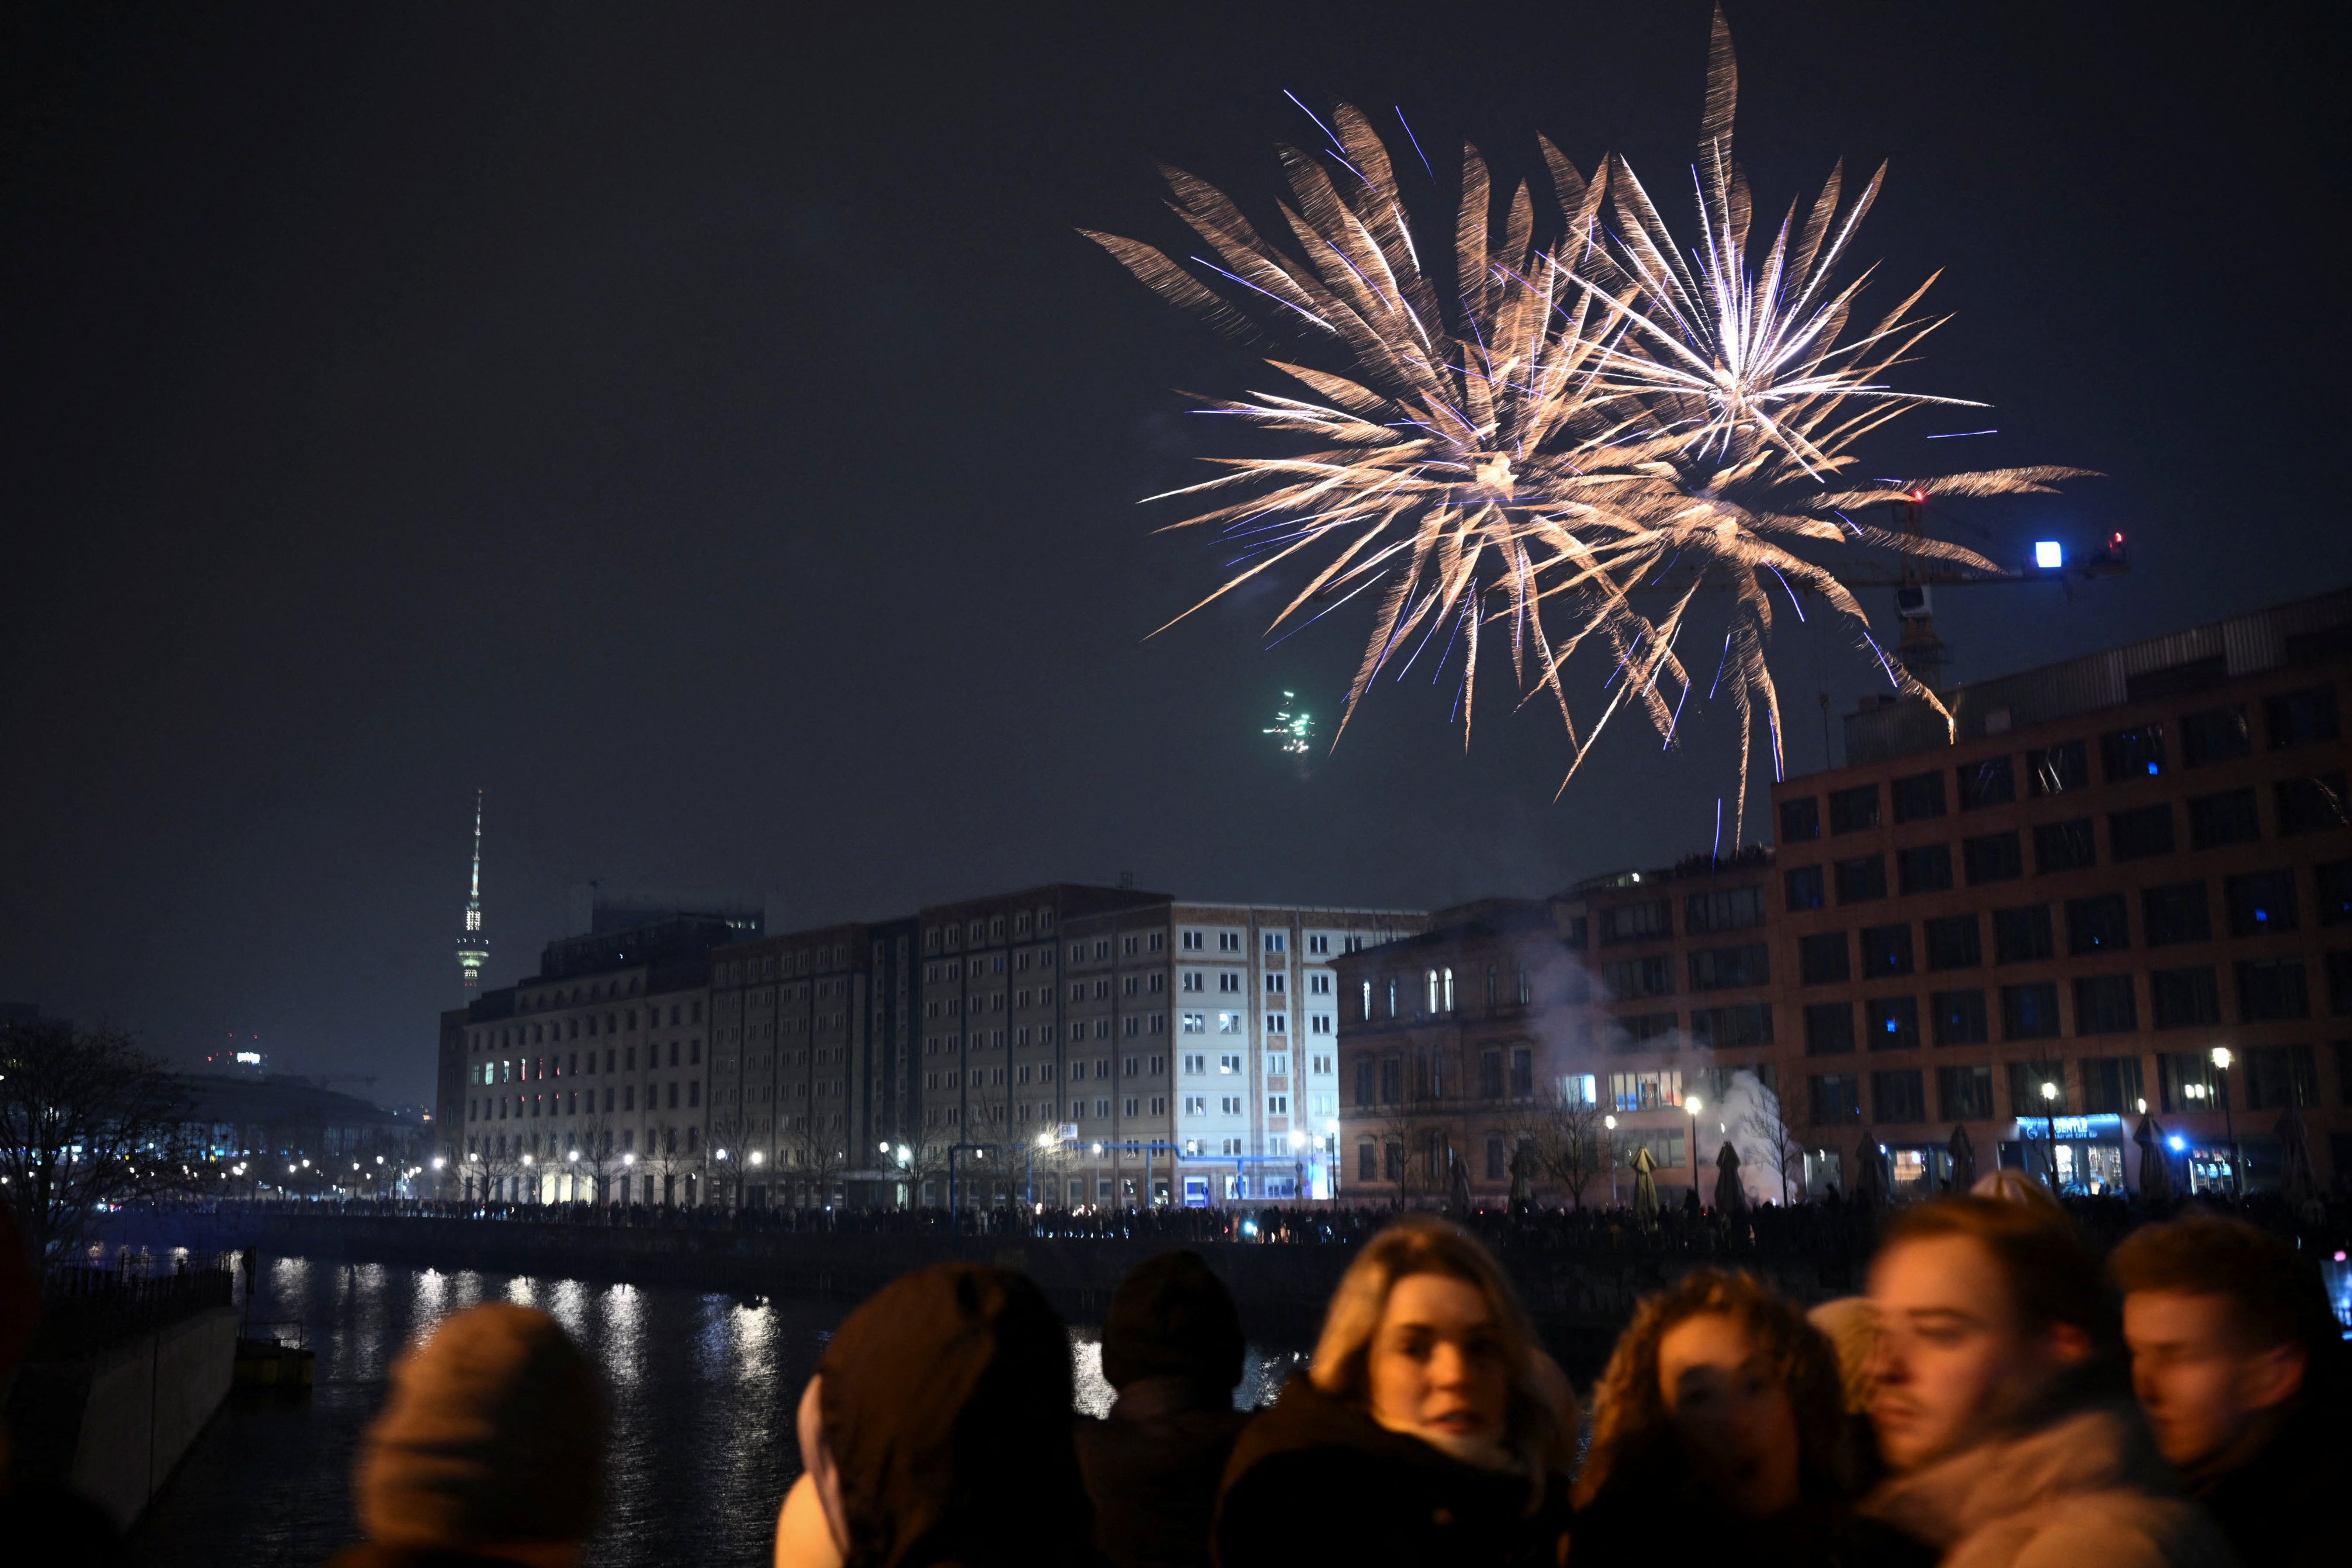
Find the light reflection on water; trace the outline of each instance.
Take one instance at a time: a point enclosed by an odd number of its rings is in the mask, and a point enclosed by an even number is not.
[[[362,1428],[382,1404],[391,1362],[447,1314],[483,1301],[512,1301],[548,1310],[603,1368],[614,1404],[605,1525],[584,1556],[585,1568],[634,1568],[639,1564],[763,1564],[771,1560],[774,1516],[800,1466],[793,1423],[797,1397],[844,1309],[821,1303],[545,1277],[328,1263],[289,1258],[268,1260],[249,1314],[254,1323],[299,1321],[317,1357],[315,1392],[301,1402],[235,1399],[201,1438],[133,1541],[135,1560],[151,1568],[314,1568],[355,1538],[348,1479]],[[1097,1328],[1071,1332],[1078,1408],[1097,1415],[1110,1406]],[[1236,1403],[1247,1408],[1269,1401],[1297,1357],[1253,1344]]]

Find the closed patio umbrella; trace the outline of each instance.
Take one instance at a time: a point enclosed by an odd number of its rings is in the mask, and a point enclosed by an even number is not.
[[[2143,1201],[2169,1200],[2175,1194],[2171,1163],[2163,1130],[2151,1114],[2143,1114],[2133,1139],[2140,1145],[2139,1188]]]
[[[1858,1163],[1850,1195],[1857,1201],[1882,1207],[1886,1203],[1889,1194],[1889,1180],[1881,1152],[1874,1135],[1865,1132],[1858,1149]]]
[[[1955,1192],[1965,1193],[1974,1186],[1977,1177],[1977,1161],[1972,1141],[1964,1124],[1956,1124],[1948,1147],[1951,1165],[1950,1185]]]
[[[1742,1213],[1747,1206],[1747,1195],[1739,1175],[1740,1162],[1732,1144],[1727,1141],[1722,1144],[1717,1161],[1718,1175],[1713,1201],[1717,1213],[1727,1217]]]
[[[1659,1206],[1657,1189],[1653,1176],[1658,1162],[1647,1145],[1643,1145],[1637,1148],[1631,1163],[1634,1176],[1633,1207],[1638,1222],[1645,1228],[1656,1223]]]
[[[2281,1192],[2290,1202],[2299,1204],[2313,1196],[2316,1186],[2307,1128],[2298,1107],[2292,1099],[2274,1128],[2281,1146]]]

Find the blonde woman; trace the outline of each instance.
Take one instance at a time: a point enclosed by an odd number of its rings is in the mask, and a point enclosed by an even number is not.
[[[1242,1434],[1226,1473],[1213,1542],[1220,1568],[1296,1568],[1300,1561],[1345,1563],[1350,1568],[1444,1563],[1448,1568],[1556,1568],[1564,1558],[1565,1464],[1574,1427],[1572,1395],[1539,1347],[1508,1283],[1486,1249],[1450,1223],[1426,1215],[1399,1220],[1367,1244],[1336,1289],[1308,1374],[1291,1379],[1276,1405]]]

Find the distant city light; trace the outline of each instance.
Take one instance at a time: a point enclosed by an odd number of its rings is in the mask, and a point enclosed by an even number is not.
[[[2036,541],[2033,547],[2035,566],[2042,570],[2061,570],[2063,564],[2063,555],[2062,543],[2053,540]]]
[[[234,1060],[238,1064],[259,1066],[262,1061],[261,1052],[254,1051],[236,1051]]]

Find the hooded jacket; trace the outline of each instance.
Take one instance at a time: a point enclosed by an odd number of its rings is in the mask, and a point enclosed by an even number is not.
[[[1092,1568],[1091,1512],[1079,1476],[1070,1430],[1072,1380],[1066,1331],[1034,1283],[1012,1270],[944,1263],[903,1275],[848,1316],[820,1361],[822,1420],[849,1536],[845,1568]]]
[[[2177,1493],[2168,1471],[2135,1406],[2098,1403],[2074,1408],[2021,1435],[1993,1438],[1883,1484],[1863,1505],[1863,1511],[1937,1548],[1945,1568],[2231,1568],[2236,1561],[2208,1515]]]
[[[1217,1568],[1296,1568],[1301,1562],[1345,1563],[1349,1568],[1557,1568],[1559,1539],[1568,1527],[1565,1478],[1550,1477],[1531,1511],[1529,1479],[1521,1473],[1480,1469],[1413,1437],[1383,1428],[1356,1406],[1322,1392],[1303,1374],[1286,1384],[1276,1406],[1256,1417],[1237,1440],[1220,1499],[1214,1538]]]

